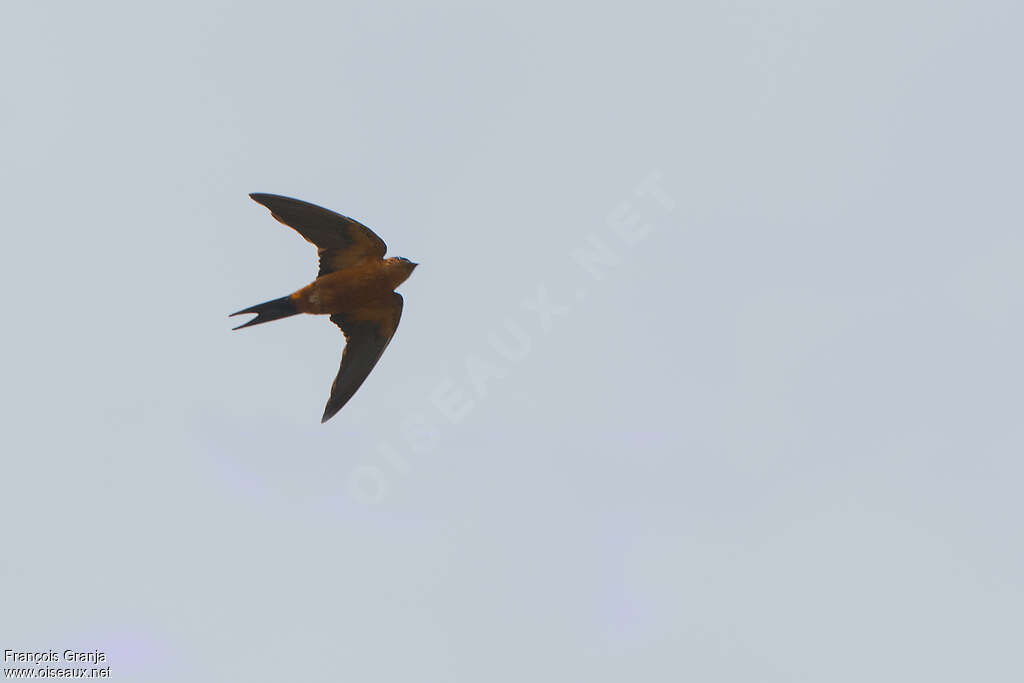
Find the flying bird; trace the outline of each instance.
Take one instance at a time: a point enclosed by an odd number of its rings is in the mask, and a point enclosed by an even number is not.
[[[292,228],[318,249],[319,271],[313,282],[289,295],[246,308],[230,315],[255,314],[254,318],[234,329],[239,329],[303,313],[329,315],[332,322],[340,328],[347,340],[341,361],[321,422],[325,422],[336,414],[356,392],[376,364],[395,333],[403,308],[403,297],[393,290],[409,277],[418,264],[402,257],[384,258],[387,246],[375,233],[358,221],[313,204],[280,195],[253,193],[250,197],[268,209],[276,220]]]

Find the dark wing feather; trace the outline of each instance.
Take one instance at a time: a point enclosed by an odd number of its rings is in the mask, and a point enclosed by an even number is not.
[[[308,241],[317,246],[320,263],[318,277],[356,264],[364,260],[383,258],[387,246],[372,230],[353,219],[304,201],[273,194],[253,193],[250,197],[270,210],[274,218],[297,231]]]
[[[403,300],[400,294],[392,293],[389,298],[346,314],[334,314],[329,318],[344,332],[346,343],[339,371],[331,389],[331,394],[324,411],[322,423],[335,415],[356,392],[376,364],[395,333],[402,313]]]

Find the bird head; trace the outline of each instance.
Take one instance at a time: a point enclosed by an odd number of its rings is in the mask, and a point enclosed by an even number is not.
[[[391,278],[394,282],[393,287],[405,281],[419,264],[415,263],[404,257],[394,257],[387,259],[387,265]]]

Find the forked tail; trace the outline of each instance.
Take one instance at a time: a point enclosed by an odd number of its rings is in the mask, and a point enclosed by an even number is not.
[[[254,313],[256,317],[237,327],[233,328],[235,330],[292,316],[299,313],[289,295],[281,298],[258,304],[232,314],[228,317]]]

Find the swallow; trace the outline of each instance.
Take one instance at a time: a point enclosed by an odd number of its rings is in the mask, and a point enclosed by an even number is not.
[[[339,370],[332,385],[321,423],[333,417],[352,397],[377,363],[396,331],[403,308],[403,297],[393,290],[409,277],[418,264],[402,257],[385,258],[386,244],[369,228],[355,220],[310,203],[280,195],[253,193],[249,197],[270,210],[273,218],[293,229],[318,249],[319,270],[313,282],[289,295],[249,307],[230,315],[255,314],[254,318],[239,326],[235,330],[304,313],[330,316],[330,320],[341,329],[346,341]]]

